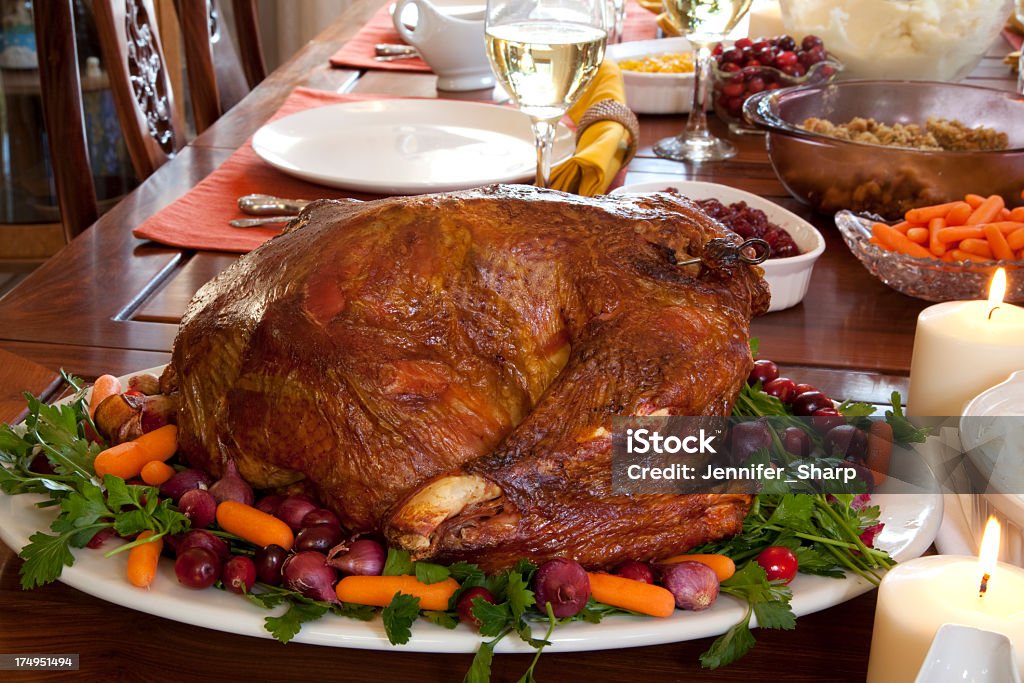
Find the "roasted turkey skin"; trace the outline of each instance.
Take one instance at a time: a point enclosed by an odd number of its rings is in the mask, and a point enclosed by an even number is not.
[[[494,569],[522,557],[572,556],[594,567],[685,550],[697,543],[738,532],[750,500],[743,496],[610,497],[610,418],[619,414],[726,414],[752,365],[748,344],[750,318],[768,309],[768,291],[759,268],[739,263],[677,266],[677,259],[703,255],[709,240],[735,237],[683,198],[667,194],[587,198],[524,186],[496,186],[469,191],[371,201],[321,201],[310,205],[282,234],[246,256],[200,290],[186,312],[162,384],[179,395],[180,446],[190,461],[216,473],[233,458],[244,478],[259,488],[304,482],[354,531],[380,531],[418,556],[475,560]]]

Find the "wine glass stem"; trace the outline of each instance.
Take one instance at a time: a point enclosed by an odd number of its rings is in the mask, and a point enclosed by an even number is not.
[[[696,60],[695,65],[693,98],[686,125],[684,136],[690,139],[701,137],[706,138],[710,137],[707,125],[706,106],[710,78],[711,56],[711,49],[706,44],[697,46],[695,53]]]
[[[551,171],[551,158],[557,123],[558,119],[533,119],[531,126],[534,134],[537,153],[536,186],[543,188],[549,187]]]

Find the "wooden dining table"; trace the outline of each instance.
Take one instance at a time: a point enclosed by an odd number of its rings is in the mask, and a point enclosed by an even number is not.
[[[432,74],[330,68],[327,59],[375,13],[382,0],[358,0],[336,21],[91,227],[0,300],[0,422],[19,418],[23,389],[49,399],[62,390],[54,372],[60,368],[89,380],[105,372],[120,375],[167,363],[184,307],[200,286],[239,258],[233,254],[175,249],[132,237],[131,229],[185,193],[238,149],[273,113],[296,86],[340,92],[439,97]],[[0,654],[79,654],[77,672],[2,672],[5,680],[173,681],[272,680],[459,681],[471,663],[471,654],[405,653],[401,647],[377,651],[278,642],[233,634],[143,614],[94,597],[57,582],[32,591],[20,590],[17,552],[0,544]],[[740,153],[723,164],[689,165],[656,158],[651,143],[681,130],[682,115],[641,116],[639,153],[628,167],[625,182],[692,179],[721,183],[759,194],[808,219],[822,231],[828,245],[814,271],[809,292],[801,305],[755,319],[751,332],[760,339],[761,356],[778,362],[788,376],[816,385],[831,396],[885,404],[894,389],[906,394],[916,316],[926,303],[900,294],[873,278],[848,251],[828,215],[818,215],[789,196],[774,174],[761,135],[730,136]],[[799,619],[795,631],[756,630],[757,646],[739,662],[714,671],[702,669],[697,658],[711,643],[710,638],[622,650],[627,643],[608,641],[598,651],[544,654],[536,671],[538,681],[757,681],[781,678],[791,681],[861,681],[865,678],[876,595],[872,592]],[[1003,89],[1013,88],[1009,70],[1000,60],[1010,48],[1001,38],[970,77],[969,83]],[[497,655],[493,667],[494,681],[516,680],[530,663],[527,655]],[[458,95],[466,99],[488,99],[489,91]],[[712,129],[721,136],[729,132],[712,117]]]

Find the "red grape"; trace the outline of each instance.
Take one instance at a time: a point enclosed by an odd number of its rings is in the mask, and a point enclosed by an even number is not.
[[[254,561],[246,556],[233,556],[223,567],[222,577],[225,588],[231,592],[242,593],[248,592],[256,582],[256,569]]]
[[[796,395],[795,388],[795,384],[791,379],[783,377],[779,377],[764,384],[763,389],[766,393],[777,398],[784,403],[790,403]]]
[[[795,555],[790,549],[783,546],[771,546],[766,548],[757,556],[756,561],[765,571],[769,581],[781,580],[788,585],[796,575],[798,570],[798,561]]]
[[[469,624],[479,629],[480,623],[472,612],[472,603],[475,598],[480,598],[489,603],[495,604],[496,600],[493,594],[485,588],[481,587],[471,587],[463,592],[456,604],[456,609],[462,622]]]
[[[811,391],[798,394],[792,401],[792,409],[794,414],[800,416],[811,416],[816,412],[826,408],[834,408],[832,401],[826,395],[819,391]]]
[[[274,586],[280,585],[282,578],[282,567],[288,556],[288,552],[283,547],[272,544],[256,550],[254,557],[258,579],[262,582]]]
[[[777,366],[773,361],[765,359],[755,361],[753,369],[749,375],[747,380],[748,384],[752,385],[759,381],[763,385],[779,377],[779,371]]]
[[[810,454],[811,446],[811,440],[809,435],[804,430],[797,427],[787,427],[781,435],[781,439],[784,449],[791,454],[800,457],[805,457]]]
[[[194,547],[181,552],[178,556],[175,563],[175,572],[179,582],[190,588],[197,589],[204,589],[213,585],[219,577],[221,570],[220,561],[212,551],[199,547]]]

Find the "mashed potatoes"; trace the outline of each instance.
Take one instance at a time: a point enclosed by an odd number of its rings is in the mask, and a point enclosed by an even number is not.
[[[957,81],[963,78],[974,68],[991,45],[1011,10],[1012,0],[781,0],[782,21],[791,35],[815,34],[822,38],[829,50],[843,62],[845,77]]]

